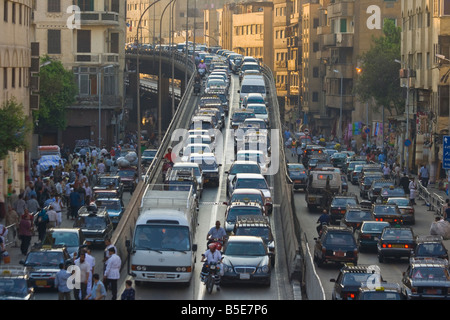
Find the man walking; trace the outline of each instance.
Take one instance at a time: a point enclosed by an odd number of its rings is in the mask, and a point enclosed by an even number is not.
[[[58,296],[59,300],[71,300],[70,294],[71,290],[67,287],[68,280],[71,275],[66,269],[64,263],[60,263],[59,265],[60,271],[56,274],[55,279],[55,287],[57,288],[58,292]]]
[[[109,250],[109,252],[110,256],[107,262],[106,267],[104,274],[104,281],[103,281],[106,285],[106,287],[111,286],[112,296],[112,300],[116,300],[117,298],[117,283],[119,278],[120,280],[120,275],[121,261],[120,257],[116,254],[116,251],[112,246]]]
[[[419,179],[424,187],[427,188],[429,179],[429,173],[427,168],[424,163],[423,165],[422,163],[422,167],[420,168],[419,175]]]

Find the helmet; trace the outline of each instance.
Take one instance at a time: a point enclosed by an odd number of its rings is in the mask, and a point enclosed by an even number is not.
[[[215,246],[218,251],[220,251],[222,248],[222,244],[219,242],[215,243],[216,246]]]
[[[202,58],[201,62],[203,63],[204,61]]]
[[[209,249],[216,249],[216,243],[210,243],[208,246]]]

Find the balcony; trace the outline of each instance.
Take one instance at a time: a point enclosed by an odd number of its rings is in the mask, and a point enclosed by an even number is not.
[[[353,64],[334,64],[331,68],[327,68],[326,77],[329,78],[335,78],[340,79],[341,75],[341,74],[335,73],[334,70],[337,70],[341,72],[344,78],[345,79],[350,79],[354,77],[354,72],[355,70]]]
[[[337,17],[349,17],[354,15],[354,2],[345,2],[341,0],[336,0],[334,4],[330,4],[328,7],[328,17],[329,19]]]
[[[299,65],[297,61],[298,60],[292,59],[294,60],[288,60],[288,71],[297,71],[299,69]]]
[[[108,12],[88,11],[84,11],[80,13],[81,24],[83,25],[94,26],[119,26],[119,13],[115,12]]]
[[[298,84],[297,86],[292,85],[291,87],[290,85],[290,95],[293,96],[298,96],[299,94],[299,88]]]
[[[326,106],[329,108],[340,109],[341,103],[341,97],[339,93],[338,95],[332,94],[327,94],[326,97]],[[343,95],[342,100],[343,106],[343,110],[348,111],[352,111],[353,109],[353,101],[354,97],[350,95]]]
[[[297,13],[291,14],[290,17],[290,24],[295,24],[299,22],[300,15],[297,11]]]
[[[287,61],[277,61],[275,64],[276,68],[287,68]]]
[[[351,33],[339,33],[337,34],[336,35],[336,47],[353,47],[354,39],[354,35]]]
[[[96,64],[115,63],[119,63],[119,54],[111,53],[76,53],[74,56],[74,61],[77,62],[85,64]]]
[[[288,38],[287,39],[287,45],[288,49],[290,47],[298,47],[299,43],[299,37],[297,36],[293,36]]]
[[[321,38],[323,42],[322,45],[325,46],[336,46],[336,34],[324,34]]]

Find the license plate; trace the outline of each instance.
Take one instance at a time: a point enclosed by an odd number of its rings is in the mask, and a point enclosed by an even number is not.
[[[440,294],[441,292],[441,290],[437,289],[424,289],[424,293],[427,294]]]
[[[165,274],[155,274],[155,278],[158,279],[164,279],[168,276]]]
[[[338,252],[334,252],[334,255],[337,257],[342,257],[346,256],[346,253],[342,251],[336,251]]]
[[[41,287],[47,286],[47,281],[45,280],[36,280],[35,282],[36,286]]]
[[[205,183],[209,182],[209,179],[205,179],[204,182]]]
[[[248,273],[241,273],[239,277],[240,277],[241,280],[246,280],[250,279],[250,274]]]
[[[392,248],[404,248],[404,245],[398,244],[394,244],[393,243]]]

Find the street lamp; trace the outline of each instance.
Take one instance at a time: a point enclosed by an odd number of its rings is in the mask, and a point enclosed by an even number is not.
[[[114,67],[114,65],[109,65],[99,68],[97,78],[98,99],[98,110],[99,114],[98,127],[98,147],[101,148],[101,138],[102,140],[101,133],[101,87],[101,83],[102,83],[101,79],[102,71],[108,68]]]
[[[403,140],[403,148],[404,148],[406,140],[407,139],[409,139],[409,94],[410,88],[409,81],[409,70],[408,68],[407,83],[407,92],[405,104],[406,120],[406,137],[404,142]],[[407,175],[409,172],[409,147],[407,147],[406,152],[406,163],[405,167]],[[397,59],[393,60],[401,65],[405,64],[406,65],[407,64]],[[402,153],[402,159],[403,157],[403,151]],[[403,158],[402,160],[402,165],[403,163]]]
[[[343,134],[343,130],[342,126],[343,122],[342,116],[343,117],[343,76],[342,72],[340,72],[340,71],[336,69],[332,71],[335,73],[340,74],[341,78],[340,95],[340,114],[339,133],[339,142],[342,143]]]

